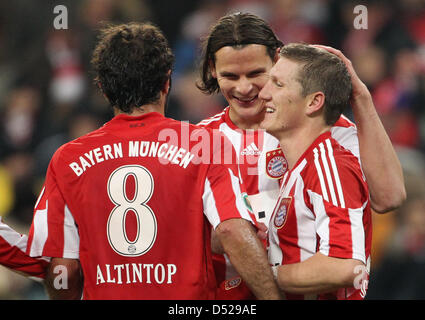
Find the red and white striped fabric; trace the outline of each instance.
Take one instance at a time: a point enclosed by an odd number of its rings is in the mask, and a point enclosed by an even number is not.
[[[291,264],[304,261],[318,252],[331,257],[361,260],[366,265],[370,265],[371,235],[372,237],[371,213],[368,188],[364,179],[358,159],[331,137],[331,132],[326,132],[317,138],[313,144],[308,148],[291,170],[286,173],[283,179],[279,197],[269,224],[269,260],[272,265],[280,265]],[[314,297],[320,299],[364,299],[367,277],[357,284],[353,284],[353,288],[341,289],[336,292]],[[296,295],[287,294],[288,299],[314,298]]]
[[[84,290],[83,295],[85,299],[215,299],[215,278],[212,265],[210,237],[211,225],[215,228],[222,221],[233,218],[242,218],[252,221],[243,203],[237,166],[214,163],[212,159],[215,149],[210,143],[214,137],[211,131],[166,118],[158,113],[149,113],[139,117],[118,115],[98,130],[64,145],[54,155],[49,166],[44,187],[34,213],[33,223],[30,231],[28,251],[33,256],[61,257],[79,259],[84,273]]]
[[[0,216],[0,264],[15,271],[22,273],[26,276],[33,277],[37,279],[43,279],[45,276],[45,270],[48,264],[48,260],[32,258],[26,253],[27,243],[28,239],[26,235],[22,235],[14,230],[2,221]]]
[[[229,119],[229,107],[222,112],[210,118],[201,121],[198,125],[204,127],[222,132],[231,142],[236,153],[240,171],[241,178],[249,197],[249,201],[252,207],[253,216],[256,221],[267,223],[269,219],[279,192],[279,177],[274,179],[270,178],[266,173],[266,152],[279,148],[279,141],[275,138],[263,130],[243,130],[239,128]]]
[[[229,116],[229,106],[224,111],[202,121],[197,125],[221,131],[232,143],[237,155],[240,168],[241,177],[249,199],[251,213],[254,221],[268,225],[271,216],[277,199],[279,195],[280,179],[286,171],[286,162],[282,156],[269,154],[280,150],[279,141],[263,130],[243,130],[237,127],[231,120]],[[220,283],[219,299],[249,299],[253,298],[228,260],[226,256],[214,255],[216,275]],[[342,146],[359,158],[359,147],[356,127],[352,122],[342,115],[331,129],[332,137],[338,141]],[[273,167],[274,163],[278,167]]]

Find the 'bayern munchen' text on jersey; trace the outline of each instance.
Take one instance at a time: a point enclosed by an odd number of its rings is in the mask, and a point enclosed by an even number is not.
[[[361,260],[365,265],[370,265],[370,255],[372,234],[371,215],[368,187],[365,181],[357,158],[338,144],[336,140],[332,138],[330,132],[326,132],[318,137],[299,159],[292,169],[285,174],[279,196],[269,224],[269,260],[272,265],[281,265],[292,264],[304,261],[318,252],[324,255],[337,258]],[[368,269],[359,270],[359,281],[354,284],[352,288],[343,288],[333,293],[319,295],[315,297],[287,294],[288,299],[316,298],[321,299],[363,299],[366,292],[368,277]]]
[[[212,268],[210,239],[211,225],[215,228],[222,221],[233,218],[251,219],[243,204],[237,166],[212,163],[211,158],[217,151],[210,141],[213,137],[211,131],[166,118],[158,113],[149,113],[138,117],[118,115],[98,130],[64,145],[54,155],[49,166],[44,187],[37,203],[29,236],[28,251],[33,256],[62,257],[80,260],[84,275],[84,287],[83,298],[89,299],[215,299],[215,276]]]

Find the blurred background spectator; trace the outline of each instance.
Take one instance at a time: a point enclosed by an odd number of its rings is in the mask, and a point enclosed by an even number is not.
[[[194,86],[199,74],[197,68],[201,41],[215,21],[228,12],[249,11],[267,20],[283,43],[294,42],[321,43],[341,49],[352,61],[360,77],[368,86],[373,96],[377,110],[398,153],[405,171],[408,199],[401,209],[384,215],[374,214],[373,257],[368,299],[425,299],[425,35],[425,2],[421,0],[372,0],[368,1],[340,0],[190,0],[181,1],[161,0],[15,0],[0,2],[0,214],[4,220],[20,232],[27,233],[32,217],[32,209],[41,187],[50,158],[59,146],[100,126],[113,115],[103,97],[93,84],[90,59],[99,29],[105,22],[119,23],[148,20],[157,24],[167,36],[177,57],[167,115],[173,118],[195,123],[222,110],[226,103],[221,95],[205,96]],[[0,267],[0,299],[46,299],[42,285]],[[68,30],[57,30],[53,28],[54,8],[63,4],[68,10]],[[354,7],[360,4],[366,6],[368,11],[368,29],[354,29]]]

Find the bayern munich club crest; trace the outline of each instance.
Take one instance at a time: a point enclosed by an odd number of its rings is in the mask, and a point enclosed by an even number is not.
[[[284,198],[280,198],[276,207],[274,214],[274,224],[277,229],[279,229],[283,227],[287,219],[287,217],[290,207],[292,201],[292,197],[286,197]]]
[[[267,175],[271,178],[278,179],[283,177],[288,168],[288,165],[286,160],[281,149],[280,148],[278,149],[267,152],[266,157],[266,171]]]
[[[242,279],[239,277],[235,277],[237,278],[230,279],[225,281],[225,290],[229,290],[233,289],[237,287],[242,283]]]

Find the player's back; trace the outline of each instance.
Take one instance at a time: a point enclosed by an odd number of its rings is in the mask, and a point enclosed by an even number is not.
[[[237,211],[232,182],[233,173],[223,172],[223,166],[214,166],[199,157],[199,153],[190,153],[198,141],[190,141],[189,135],[200,128],[166,118],[157,113],[151,113],[138,117],[119,115],[97,130],[60,148],[52,160],[50,167],[54,174],[65,204],[63,220],[54,222],[65,225],[64,243],[51,244],[54,238],[47,237],[45,256],[60,256],[62,251],[65,257],[75,258],[78,253],[84,274],[84,299],[214,299],[215,280],[211,265],[210,232],[211,228],[202,212],[209,211],[209,219],[216,223]],[[209,153],[209,140],[202,148]],[[229,175],[225,183],[217,177]],[[214,208],[215,200],[225,208]],[[75,222],[77,228],[69,227]],[[212,204],[207,209],[205,202]]]

